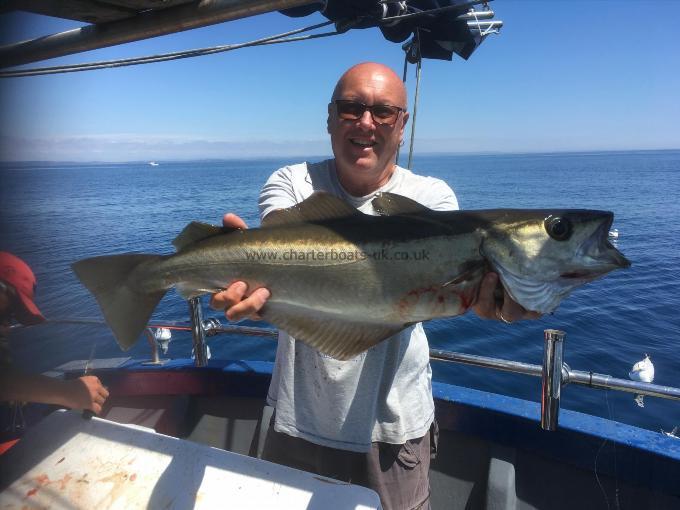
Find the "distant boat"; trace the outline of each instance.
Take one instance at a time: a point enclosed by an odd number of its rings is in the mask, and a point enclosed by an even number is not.
[[[148,164],[151,166],[159,166],[159,163],[158,163],[154,161],[150,161]]]

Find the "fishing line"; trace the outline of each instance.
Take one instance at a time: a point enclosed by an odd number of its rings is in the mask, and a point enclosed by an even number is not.
[[[83,377],[88,375],[88,373],[91,364],[94,358],[98,341],[98,338],[95,338],[91,348],[89,357],[85,365],[83,373]],[[91,409],[84,409],[82,412],[83,419],[89,420],[96,415]]]
[[[609,440],[605,437],[596,454],[594,464],[594,468],[596,480],[605,500],[608,510],[610,509],[609,499],[606,493],[606,491],[598,476],[597,467],[598,459],[601,452]],[[615,498],[614,498],[616,510],[620,510],[620,508],[618,478],[616,444],[617,443],[613,442],[614,456],[614,469],[615,491]],[[609,420],[612,421],[612,415],[608,397],[609,389],[605,387],[605,397]]]

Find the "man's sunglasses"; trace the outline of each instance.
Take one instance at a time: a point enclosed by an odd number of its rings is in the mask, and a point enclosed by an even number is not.
[[[375,123],[379,125],[392,125],[397,121],[399,114],[405,109],[396,106],[381,104],[372,105],[370,106],[356,101],[339,99],[334,101],[339,118],[343,120],[359,120],[367,109],[371,114],[372,118]]]

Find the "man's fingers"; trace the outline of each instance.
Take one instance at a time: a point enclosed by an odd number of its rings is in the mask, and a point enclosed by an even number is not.
[[[231,285],[225,290],[212,295],[210,305],[213,309],[222,310],[229,308],[237,304],[244,298],[247,291],[247,285],[245,282],[239,281]]]
[[[226,313],[227,318],[231,321],[237,321],[247,317],[255,319],[259,319],[258,313],[262,308],[270,296],[270,292],[265,288],[258,288],[252,292],[252,294],[238,303],[228,309]]]
[[[235,214],[231,213],[226,213],[223,217],[223,226],[229,228],[233,228],[248,229],[247,224],[240,217]]]
[[[256,313],[263,307],[270,295],[269,289],[261,288],[255,289],[252,293],[248,294],[248,288],[246,282],[235,282],[223,291],[215,294],[211,297],[210,305],[213,309],[224,310],[227,318],[231,321],[237,321],[246,317],[257,320],[261,319]]]
[[[527,310],[511,298],[507,291],[504,291],[504,298],[502,306],[499,312],[499,317],[502,317],[504,322],[510,323],[521,320],[533,320],[540,319],[543,315],[539,312],[531,311]]]
[[[508,323],[526,319],[539,319],[542,315],[541,313],[528,311],[514,300],[504,288],[502,302],[499,295],[497,300],[496,290],[499,280],[497,273],[490,272],[485,275],[480,285],[479,293],[475,302],[473,309],[480,318],[497,320]]]
[[[495,273],[487,273],[481,282],[478,296],[473,308],[476,314],[481,318],[491,319],[495,318],[496,312],[496,305],[494,293],[496,287],[498,283],[498,275]]]
[[[514,322],[522,319],[526,311],[523,307],[513,300],[505,290],[504,295],[503,303],[501,308],[500,313],[505,320],[505,322]]]

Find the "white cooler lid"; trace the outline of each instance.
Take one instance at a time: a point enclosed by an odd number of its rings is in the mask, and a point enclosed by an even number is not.
[[[2,478],[0,509],[18,508],[149,509],[161,508],[176,509],[198,508],[343,510],[350,509],[381,509],[378,495],[372,490],[253,458],[160,434],[150,429],[120,424],[97,418],[87,420],[75,411],[56,411],[29,431],[24,438],[0,458]]]

